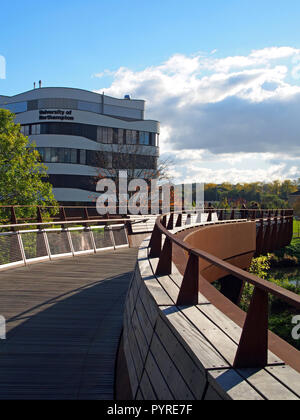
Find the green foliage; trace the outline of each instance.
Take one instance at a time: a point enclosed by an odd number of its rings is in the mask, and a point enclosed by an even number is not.
[[[300,350],[300,340],[296,341],[291,337],[292,325],[292,317],[298,312],[293,308],[280,299],[270,294],[269,299],[269,329],[295,347]],[[272,253],[267,255],[258,257],[253,259],[249,271],[252,273],[296,294],[300,294],[300,286],[290,282],[288,275],[277,277],[275,273],[270,274],[270,267],[275,256]],[[241,309],[247,312],[250,304],[254,289],[254,286],[246,283],[242,296],[240,304]]]
[[[287,267],[298,266],[298,259],[296,256],[292,256],[287,254],[285,254],[281,257],[278,256],[274,254],[271,254],[271,258],[270,263],[271,263],[271,267]]]
[[[252,260],[249,270],[250,273],[254,274],[263,279],[266,279],[269,270],[271,265],[270,262],[271,258],[271,254],[267,254],[266,256],[261,256]]]
[[[274,314],[270,316],[269,321],[269,329],[273,332],[280,337],[299,350],[300,350],[300,340],[297,340],[297,341],[293,339],[291,333],[293,325],[292,324],[292,319],[294,315],[294,314],[289,311],[285,311],[278,314]]]
[[[40,156],[33,143],[29,145],[28,138],[22,135],[20,131],[20,125],[14,123],[14,114],[5,109],[0,109],[0,205],[36,205],[43,206],[50,205],[57,206],[52,190],[52,185],[47,182],[43,182],[42,178],[47,178],[47,167],[40,161]],[[32,209],[23,210],[22,213],[33,213]],[[5,218],[6,214],[1,214],[0,217]],[[21,218],[21,213],[16,215]]]
[[[268,276],[268,272],[270,268],[270,263],[271,257],[270,253],[265,256],[261,256],[252,260],[249,270],[249,272],[259,277],[264,279]],[[255,288],[251,284],[247,283],[244,288],[240,304],[241,308],[245,311],[247,311],[249,306],[254,289]]]
[[[282,258],[286,255],[286,256],[295,257],[298,259],[296,260],[300,260],[300,238],[294,238],[291,243],[291,244],[279,250],[274,252],[274,253],[277,257]]]

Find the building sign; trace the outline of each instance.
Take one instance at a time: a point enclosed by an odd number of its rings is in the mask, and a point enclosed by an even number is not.
[[[62,111],[64,110],[40,110],[39,113],[39,120],[52,120],[69,121],[73,121],[74,119],[74,117],[72,115],[73,110]]]

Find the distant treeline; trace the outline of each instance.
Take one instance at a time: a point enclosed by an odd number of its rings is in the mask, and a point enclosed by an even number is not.
[[[297,181],[288,180],[282,181],[277,180],[269,183],[254,182],[256,183],[244,183],[232,184],[227,182],[220,184],[209,183],[205,184],[205,201],[210,202],[217,203],[219,207],[240,207],[244,204],[250,207],[256,202],[262,208],[288,208],[288,196],[300,189],[300,179]]]

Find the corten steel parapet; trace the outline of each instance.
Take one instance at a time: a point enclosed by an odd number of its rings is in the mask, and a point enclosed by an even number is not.
[[[250,264],[252,257],[256,251],[256,222],[233,221],[228,225],[203,227],[190,234],[183,240],[167,229],[167,215],[158,216],[150,243],[150,256],[160,257],[155,275],[167,275],[172,273],[172,252],[175,246],[181,249],[188,257],[176,305],[194,305],[198,303],[198,292],[211,299],[213,294],[217,301],[222,295],[216,290],[212,295],[210,282],[226,275],[237,280],[242,284],[248,283],[254,286],[254,291],[249,310],[243,325],[243,330],[233,367],[238,368],[256,368],[266,366],[268,350],[268,298],[269,294],[276,296],[295,308],[300,310],[300,296],[245,271],[240,268]],[[281,213],[280,222],[277,218],[278,212],[269,210],[265,231],[258,233],[259,245],[264,250],[275,249],[277,245],[275,242],[287,244],[292,238],[293,217],[291,212]],[[298,360],[294,360],[296,353],[290,349],[290,355],[287,355],[300,372],[298,352]],[[288,348],[281,345],[281,354]],[[161,247],[163,237],[165,237],[164,247]],[[257,213],[256,209],[251,216],[252,218]],[[259,217],[265,215],[259,211]],[[261,223],[264,219],[256,220]],[[280,230],[280,224],[284,226]]]

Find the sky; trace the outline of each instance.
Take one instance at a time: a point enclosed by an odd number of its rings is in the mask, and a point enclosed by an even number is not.
[[[122,98],[127,93],[133,98],[146,99],[146,118],[159,120],[161,124],[160,147],[162,159],[171,159],[170,170],[175,182],[267,182],[277,179],[296,179],[300,177],[300,33],[299,29],[300,2],[292,0],[213,0],[209,1],[199,0],[155,0],[144,2],[133,0],[55,0],[44,2],[33,0],[16,0],[1,4],[0,47],[0,95],[12,95],[32,89],[34,81],[43,80],[43,86],[65,86],[91,90]]]

